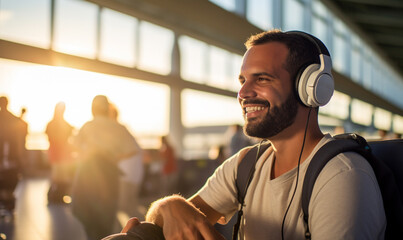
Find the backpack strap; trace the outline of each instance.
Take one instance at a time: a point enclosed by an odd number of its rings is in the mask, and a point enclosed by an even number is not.
[[[309,231],[309,227],[308,223],[309,215],[308,211],[309,203],[312,193],[315,182],[318,176],[325,165],[334,157],[340,153],[351,151],[359,152],[369,148],[367,144],[365,139],[358,135],[354,134],[343,134],[334,136],[334,140],[327,143],[319,149],[310,162],[305,175],[304,179],[301,199],[303,214],[303,218],[306,224],[306,231],[305,235],[306,239],[310,239],[311,235]]]
[[[255,165],[257,161],[260,157],[266,150],[272,144],[258,144],[260,145],[255,145],[253,148],[248,151],[238,166],[237,176],[236,180],[237,194],[238,202],[242,204],[243,204],[244,199],[247,191],[247,189],[253,177],[255,169]]]
[[[252,179],[254,174],[255,169],[255,165],[258,160],[263,153],[270,147],[271,143],[263,144],[259,143],[261,144],[256,145],[248,151],[238,166],[237,173],[236,183],[237,193],[237,199],[240,204],[240,208],[238,212],[237,220],[233,228],[233,236],[232,234],[233,239],[237,239],[237,235],[239,230],[241,218],[242,218],[243,212],[244,199],[246,195],[247,190]]]

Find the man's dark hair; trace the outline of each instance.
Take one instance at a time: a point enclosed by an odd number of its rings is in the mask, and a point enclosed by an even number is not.
[[[279,42],[285,44],[289,51],[284,68],[290,73],[291,79],[296,80],[297,75],[301,69],[313,63],[320,63],[319,57],[319,53],[317,47],[308,39],[300,35],[296,34],[283,32],[277,29],[264,32],[251,36],[245,43],[246,48],[249,49],[253,46],[267,43],[272,42]]]

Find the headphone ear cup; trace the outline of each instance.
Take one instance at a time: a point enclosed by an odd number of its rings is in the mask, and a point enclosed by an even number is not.
[[[333,94],[334,90],[334,82],[331,73],[326,70],[320,69],[320,64],[311,64],[304,69],[301,75],[297,81],[297,89],[298,95],[301,101],[305,106],[312,107],[316,107],[323,106],[328,103]]]
[[[315,81],[312,85],[308,83],[307,88],[308,95],[311,96],[310,99],[313,107],[316,107],[323,106],[329,102],[333,94],[334,90],[334,83],[333,79],[331,75],[327,73],[319,72],[321,73],[317,75],[314,80]]]
[[[318,74],[312,74],[319,69],[320,65],[318,64],[310,64],[300,71],[299,77],[297,79],[296,84],[297,90],[297,94],[302,103],[306,106],[311,107],[315,107],[317,106],[313,106],[310,100],[311,96],[309,96],[310,90],[309,92],[307,86],[311,83],[316,81],[312,80],[315,79],[317,75]]]

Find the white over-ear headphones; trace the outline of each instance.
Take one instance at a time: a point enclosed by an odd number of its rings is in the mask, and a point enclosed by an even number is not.
[[[328,103],[333,94],[334,90],[334,82],[333,77],[331,73],[332,63],[330,55],[326,47],[320,40],[313,36],[307,33],[298,31],[290,31],[286,34],[294,34],[299,35],[305,38],[314,44],[318,50],[319,54],[320,64],[313,63],[301,69],[297,76],[296,83],[296,90],[300,99],[302,103],[309,107],[317,107],[322,106]]]

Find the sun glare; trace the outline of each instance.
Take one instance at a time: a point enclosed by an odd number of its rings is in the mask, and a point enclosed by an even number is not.
[[[91,111],[91,103],[94,96],[100,94],[106,95],[117,107],[119,112],[119,120],[124,124],[134,133],[138,134],[159,135],[167,132],[168,101],[169,93],[168,87],[160,84],[151,84],[140,81],[62,67],[55,67],[22,63],[6,60],[0,60],[0,94],[9,97],[9,110],[19,117],[22,107],[27,109],[23,119],[29,123],[29,134],[27,138],[27,149],[47,149],[48,145],[47,139],[44,133],[47,124],[53,116],[54,108],[57,102],[63,101],[66,105],[65,119],[78,130],[84,123],[92,118]],[[154,97],[146,105],[138,103],[151,95]],[[147,116],[143,118],[138,116]]]

